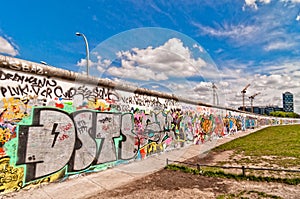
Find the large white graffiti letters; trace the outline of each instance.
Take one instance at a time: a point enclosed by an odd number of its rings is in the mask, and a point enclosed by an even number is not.
[[[96,129],[97,127],[96,134],[96,139],[101,139],[100,148],[100,155],[99,153],[97,164],[101,163],[113,161],[117,160],[117,156],[115,151],[116,151],[114,142],[115,138],[119,137],[121,128],[120,129],[121,121],[121,114],[103,113],[101,114],[97,114],[97,120]]]
[[[95,122],[94,118],[96,113],[92,111],[80,111],[76,112],[72,115],[74,120],[75,125],[77,132],[77,140],[75,146],[74,154],[71,160],[70,161],[70,166],[69,171],[79,171],[84,169],[88,167],[92,164],[95,159],[97,151],[97,145],[94,139],[95,135],[95,131],[93,130],[93,126],[95,126]]]
[[[64,167],[68,162],[72,154],[76,137],[75,128],[72,119],[65,113],[56,109],[40,109],[34,109],[32,125],[20,125],[18,136],[19,140],[18,157],[17,165],[26,164],[27,166],[26,179],[24,180],[28,181],[45,176],[58,171]]]
[[[133,133],[134,125],[133,126],[132,114],[128,113],[129,114],[123,114],[122,117],[122,131],[121,129],[122,135],[122,142],[121,142],[119,147],[120,149],[119,157],[121,157],[121,159],[130,159],[135,156],[136,152],[138,149],[139,148],[135,148],[135,140],[136,134]]]
[[[32,124],[20,124],[18,134],[19,141],[17,165],[26,165],[27,169],[25,181],[31,181],[56,172],[68,165],[68,171],[71,172],[84,170],[93,165],[111,162],[121,159],[125,160],[134,158],[137,153],[134,144],[135,135],[132,131],[133,127],[133,117],[131,113],[124,114],[118,113],[99,112],[88,110],[82,110],[69,114],[58,109],[54,108],[45,108],[40,107],[33,110],[32,119]]]

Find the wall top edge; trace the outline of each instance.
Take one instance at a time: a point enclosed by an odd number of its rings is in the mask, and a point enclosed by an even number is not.
[[[15,71],[23,72],[37,75],[42,76],[53,77],[61,79],[65,81],[74,81],[91,85],[101,86],[110,88],[142,95],[148,95],[162,98],[166,99],[170,99],[175,101],[195,105],[200,106],[204,106],[212,108],[221,109],[228,111],[232,111],[239,112],[245,114],[258,115],[255,114],[231,108],[206,104],[199,101],[190,100],[173,94],[165,93],[144,88],[141,88],[112,81],[112,80],[94,77],[72,71],[59,68],[52,66],[25,60],[4,55],[0,55],[0,71],[2,67],[3,68]]]

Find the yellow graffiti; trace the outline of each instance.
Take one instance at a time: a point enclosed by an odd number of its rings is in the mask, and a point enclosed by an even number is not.
[[[211,132],[212,126],[212,121],[208,119],[204,119],[203,123],[201,125],[202,128],[205,133],[207,133]]]
[[[97,100],[93,101],[88,101],[88,108],[97,110],[102,111],[109,111],[110,109],[110,108],[109,104],[102,100],[95,99]]]
[[[23,117],[27,116],[27,114],[26,112],[28,107],[27,106],[22,100],[16,98],[10,97],[12,98],[4,98],[2,99],[3,105],[2,110],[3,108],[3,111],[0,118],[0,122],[10,121],[11,122],[19,122]]]
[[[9,157],[5,157],[0,159],[0,191],[2,192],[6,192],[15,191],[21,189],[23,185],[23,181],[22,180],[24,175],[24,171],[23,168],[15,168],[9,164],[10,160],[10,158]]]
[[[158,152],[158,148],[160,151],[163,151],[164,148],[162,143],[157,144],[156,142],[152,142],[148,144],[141,148],[141,150],[147,151],[145,152],[148,154]]]
[[[61,179],[65,176],[66,170],[66,168],[64,168],[64,169],[52,175],[35,181],[28,184],[27,187],[27,188],[30,187],[40,186],[42,184],[46,184],[57,181],[57,180]]]
[[[242,129],[242,124],[240,120],[236,120],[236,122],[235,123],[238,131]]]
[[[12,138],[13,138],[10,129],[6,128],[4,129],[0,128],[0,143],[4,144],[4,143],[8,141]]]
[[[59,179],[61,179],[65,176],[66,170],[65,168],[62,170],[52,175],[35,181],[28,184],[27,185],[23,184],[24,170],[22,167],[18,168],[15,168],[9,164],[10,160],[10,158],[9,157],[5,157],[0,159],[0,192],[7,193],[7,192],[16,191],[22,188],[23,189],[39,186],[40,184],[49,183],[56,181]]]

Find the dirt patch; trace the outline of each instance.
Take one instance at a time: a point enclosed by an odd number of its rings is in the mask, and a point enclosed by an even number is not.
[[[194,175],[186,175],[185,173],[178,171],[162,170],[156,173],[145,177],[139,180],[118,189],[109,192],[104,195],[108,197],[143,196],[143,194],[139,194],[144,191],[149,192],[153,192],[151,193],[157,192],[157,194],[165,193],[166,195],[162,197],[169,197],[171,193],[176,192],[184,190],[199,190],[200,186],[202,190],[210,190],[210,192],[224,192],[228,191],[226,184],[220,184],[216,178],[206,178],[204,181],[204,177],[200,176],[195,177]],[[212,187],[211,184],[218,184],[219,186]],[[148,194],[144,196],[150,196]]]
[[[289,157],[265,156],[258,157],[256,156],[247,156],[242,153],[235,153],[235,151],[230,150],[228,151],[224,151],[220,152],[212,151],[204,155],[194,157],[185,161],[190,163],[197,164],[203,164],[223,166],[232,166],[239,167],[243,166],[253,168],[264,168],[277,169],[296,170],[300,170],[299,166],[290,166],[287,162],[295,160],[297,158]],[[246,169],[246,174],[258,176],[268,176],[284,178],[296,178],[296,177],[300,178],[300,173],[294,172],[278,171],[256,170]],[[239,169],[224,169],[224,172],[230,173],[241,174],[243,170]]]
[[[207,199],[212,198],[283,198],[294,199],[299,198],[300,192],[300,185],[290,185],[279,183],[256,182],[250,181],[239,181],[231,179],[227,179],[211,177],[206,177],[199,175],[195,175],[178,171],[164,170],[164,169],[126,185],[113,190],[105,191],[97,194],[87,199],[106,198],[163,198],[203,198]],[[201,156],[197,156],[185,161],[190,163],[213,164],[224,164],[224,162],[230,165],[235,164],[241,159],[246,158],[241,155],[235,156],[233,151],[216,152],[212,151],[209,153]]]
[[[218,178],[204,177],[199,175],[195,175],[178,171],[162,170],[158,172],[116,189],[99,193],[87,199],[106,198],[157,198],[206,198],[204,199],[222,197],[220,196],[235,198],[247,197],[250,198],[285,198],[294,199],[299,198],[300,190],[300,185],[295,186],[278,183],[265,183],[261,182],[239,181]]]

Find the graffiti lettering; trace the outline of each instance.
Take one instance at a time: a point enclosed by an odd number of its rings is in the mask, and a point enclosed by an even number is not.
[[[119,99],[118,94],[114,91],[108,88],[104,88],[96,87],[91,90],[85,86],[83,85],[84,86],[80,86],[76,91],[76,95],[78,95],[82,96],[83,99],[87,99],[91,101],[95,101],[97,99],[111,100],[115,101],[119,101]]]
[[[78,171],[90,167],[94,161],[97,164],[108,162],[116,161],[118,157],[115,138],[119,138],[123,143],[124,150],[119,153],[119,159],[126,158],[133,158],[137,152],[133,149],[134,135],[128,127],[121,127],[122,114],[100,113],[89,111],[79,111],[70,115],[57,109],[51,108],[35,108],[33,112],[32,124],[28,125],[20,125],[18,137],[21,143],[18,149],[18,154],[19,158],[16,165],[21,165],[26,164],[29,172],[26,175],[26,181],[30,181],[59,171],[67,164],[70,166],[69,171]],[[128,117],[133,115],[126,115],[124,123],[131,121]],[[121,130],[125,130],[121,137]],[[44,145],[42,149],[38,146]],[[122,136],[129,136],[122,139]]]
[[[0,183],[1,181],[0,188],[1,192],[2,192],[6,189],[18,190],[22,188],[23,182],[22,183],[23,173],[23,168],[16,168],[12,167],[9,163],[10,159],[9,157],[4,157],[0,159]]]
[[[1,64],[6,67],[10,69],[19,71],[28,72],[33,72],[40,75],[48,73],[38,64],[27,62],[26,62],[9,57],[5,57],[1,56],[0,59],[0,64]]]
[[[58,84],[57,83],[56,81],[52,79],[48,79],[44,77],[45,78],[39,79],[38,77],[34,76],[22,76],[17,73],[6,73],[1,70],[0,71],[0,80],[9,80],[17,82],[21,84],[27,83],[33,85],[37,86],[38,87],[47,87],[49,86],[54,87]]]
[[[135,105],[148,107],[159,106],[159,107],[163,106],[161,102],[160,102],[158,97],[151,97],[151,96],[135,94],[134,96],[126,97],[122,97],[122,102],[125,103]]]
[[[75,128],[71,119],[67,114],[56,109],[42,109],[37,108],[33,110],[32,125],[20,125],[19,128],[18,140],[19,138],[18,159],[15,165],[21,165],[26,164],[28,171],[25,176],[26,181],[29,181],[57,172],[67,164],[72,154],[74,148],[76,136],[75,133]],[[73,125],[70,129],[64,132],[69,138],[59,142],[55,139],[60,132],[56,129],[60,129],[64,126],[68,125],[69,123]],[[44,147],[37,147],[42,146]]]
[[[68,171],[79,171],[88,168],[96,159],[98,148],[97,141],[96,143],[95,135],[96,113],[91,111],[79,111],[72,114],[73,119],[75,124],[75,128],[77,131],[77,140],[75,148],[74,153],[69,162],[70,167]]]
[[[295,119],[281,119],[247,114],[222,108],[214,108],[179,102],[176,98],[167,99],[148,93],[141,94],[120,89],[116,85],[116,89],[88,84],[78,84],[81,82],[72,82],[73,75],[63,80],[46,75],[48,66],[42,67],[36,64],[0,55],[0,171],[1,191],[7,192],[20,189],[28,185],[50,182],[81,172],[90,172],[116,165],[136,159],[142,159],[152,154],[192,144],[199,144],[229,134],[233,134],[239,131],[266,125],[286,124],[300,122]],[[43,74],[43,76],[38,76],[34,74]]]
[[[67,90],[68,91],[63,91],[63,88],[61,86],[57,86],[56,88],[55,86],[53,93],[54,91],[55,96],[59,98],[70,99],[71,99],[75,96],[77,91],[76,88],[72,87]]]
[[[59,85],[59,84],[56,80],[47,78],[45,77],[43,78],[36,76],[21,75],[17,73],[3,72],[5,71],[0,70],[0,80],[7,81],[11,81],[13,84],[8,84],[0,87],[0,93],[3,97],[14,96],[20,96],[33,95],[41,97],[48,99],[60,98],[66,100],[72,100],[76,96],[80,96],[82,100],[92,101],[94,102],[100,99],[106,100],[114,102],[119,101],[119,95],[114,90],[107,88],[102,88],[98,87],[90,88],[84,85],[77,87],[79,88],[71,87],[66,89]]]

